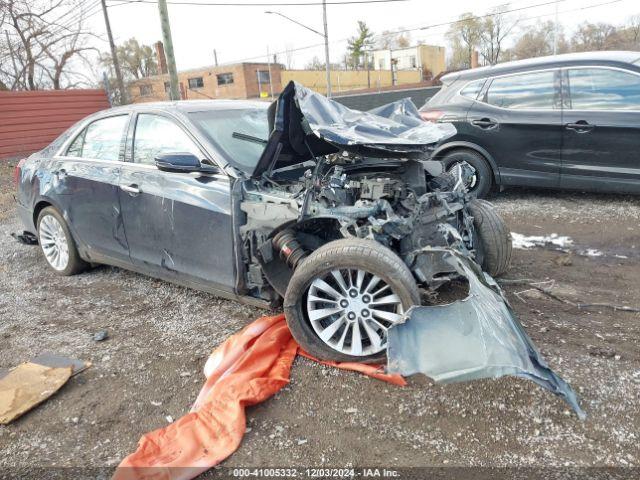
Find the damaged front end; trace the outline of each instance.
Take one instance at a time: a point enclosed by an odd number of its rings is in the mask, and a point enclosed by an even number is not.
[[[436,143],[455,133],[453,125],[423,123],[411,101],[397,102],[370,112],[354,112],[292,82],[270,109],[270,136],[253,176],[242,182],[239,205],[243,218],[239,228],[246,274],[244,283],[247,294],[274,303],[285,297],[296,269],[315,251],[339,239],[371,240],[393,251],[410,270],[414,284],[424,291],[434,291],[453,279],[467,279],[471,288],[467,299],[444,306],[415,306],[410,309],[382,312],[388,318],[403,318],[391,324],[369,318],[377,312],[364,305],[363,315],[370,317],[360,319],[353,310],[352,333],[338,324],[351,303],[338,295],[342,280],[332,285],[320,284],[331,296],[310,300],[323,321],[314,325],[329,346],[343,348],[337,358],[354,358],[356,340],[361,343],[356,353],[386,351],[390,370],[406,375],[422,372],[437,381],[457,381],[511,374],[526,377],[562,396],[583,419],[583,413],[571,388],[549,369],[518,322],[498,286],[485,271],[497,276],[507,268],[512,244],[506,227],[490,232],[486,225],[504,224],[489,203],[473,199],[465,189],[476,172],[464,162],[447,171],[429,157]],[[301,298],[288,298],[284,312],[302,311]],[[354,301],[362,308],[358,291],[353,293]],[[355,336],[361,320],[364,330]],[[334,307],[344,302],[344,311]]]

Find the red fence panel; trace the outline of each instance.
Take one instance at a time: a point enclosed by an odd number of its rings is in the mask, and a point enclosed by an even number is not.
[[[12,91],[0,91],[0,159],[28,155],[45,147],[62,132],[79,120],[90,114],[110,107],[105,90],[99,89],[81,90]]]

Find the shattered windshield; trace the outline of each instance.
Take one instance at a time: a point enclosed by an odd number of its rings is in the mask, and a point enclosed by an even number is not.
[[[212,110],[190,113],[189,116],[196,126],[201,130],[214,146],[224,154],[230,162],[242,170],[248,172],[253,171],[264,149],[269,133],[268,129],[267,110],[266,105],[265,108],[255,107],[239,109]]]

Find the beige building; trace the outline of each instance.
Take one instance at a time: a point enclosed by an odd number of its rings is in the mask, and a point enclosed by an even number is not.
[[[386,70],[390,69],[393,61],[395,70],[399,72],[407,70],[413,70],[420,71],[424,80],[429,80],[445,70],[445,48],[440,46],[422,45],[416,45],[416,46],[399,49],[385,49],[373,51],[373,68],[376,70]]]

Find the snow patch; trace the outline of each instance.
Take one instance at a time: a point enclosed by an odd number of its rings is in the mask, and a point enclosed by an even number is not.
[[[528,236],[514,232],[511,233],[513,248],[522,249],[530,249],[538,246],[543,247],[549,245],[555,246],[561,248],[565,248],[570,246],[573,244],[573,240],[567,236],[561,236],[555,233],[543,236]]]

